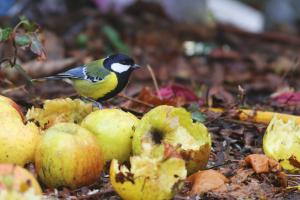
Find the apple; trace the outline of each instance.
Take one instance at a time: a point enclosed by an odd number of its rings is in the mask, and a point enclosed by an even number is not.
[[[40,137],[39,129],[32,123],[27,123],[25,126],[19,111],[15,109],[12,105],[10,101],[3,97],[1,97],[0,104],[1,109],[0,110],[0,163],[11,163],[23,166],[27,163],[33,162],[34,158],[34,154],[37,142],[39,141]]]
[[[130,169],[124,165],[120,165],[116,159],[112,160],[110,168],[110,180],[113,187],[116,192],[120,195],[122,199],[127,200],[163,200],[172,199],[176,193],[180,190],[181,186],[187,175],[187,171],[185,167],[185,163],[182,159],[174,157],[162,160],[148,157],[146,156],[135,156],[130,158]]]
[[[177,107],[162,105],[164,106],[159,106],[151,110],[144,115],[136,129],[133,138],[133,151],[134,155],[139,155],[145,152],[154,157],[176,156],[183,158],[186,162],[188,173],[190,174],[204,168],[207,164],[211,148],[211,137],[205,125],[197,122],[194,123],[190,113],[183,108],[177,108]]]
[[[103,167],[103,156],[94,135],[87,130],[73,123],[59,123],[46,130],[37,147],[35,158],[35,166],[40,180],[47,186],[52,188],[62,186],[68,187],[72,189],[78,188],[78,187],[91,184],[100,178],[100,173]]]
[[[132,139],[135,128],[139,122],[139,121],[135,116],[130,113],[117,109],[105,109],[101,110],[98,110],[91,113],[82,121],[81,126],[87,129],[95,135],[97,139],[99,145],[103,152],[105,161],[111,160],[115,158],[122,162],[128,160],[131,153],[132,143]]]
[[[69,98],[61,99],[46,100],[44,103],[43,108],[35,108],[33,107],[27,111],[26,117],[27,121],[31,121],[37,123],[41,129],[46,129],[58,123],[67,122],[75,123],[77,124],[81,123],[82,119],[86,116],[93,111],[92,103],[86,103],[79,99],[75,99],[73,100]]]
[[[290,120],[286,123],[282,120],[274,117],[269,124],[264,135],[263,140],[263,150],[266,155],[278,161],[283,168],[291,172],[300,172],[300,125],[294,121]]]
[[[14,107],[14,110],[18,112],[18,113],[22,120],[24,117],[24,115],[23,115],[21,107],[15,102],[11,99],[7,97],[0,95],[0,104],[1,110],[3,106],[7,107],[4,104],[11,106],[13,109]]]
[[[40,200],[45,199],[41,196],[43,195],[36,195],[32,189],[30,189],[25,192],[21,192],[14,190],[1,190],[0,193],[0,199],[3,200]]]
[[[33,190],[36,195],[41,195],[42,193],[41,187],[35,178],[30,172],[23,168],[22,167],[11,164],[0,164],[0,190],[13,190],[24,193],[30,189],[34,189]]]

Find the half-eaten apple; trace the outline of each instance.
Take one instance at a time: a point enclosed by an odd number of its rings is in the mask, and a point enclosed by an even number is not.
[[[119,165],[118,161],[114,159],[111,164],[110,169],[110,177],[111,183],[116,192],[125,200],[165,200],[172,199],[176,193],[180,189],[187,174],[185,163],[182,159],[173,157],[163,160],[151,158],[147,156],[134,156],[130,158],[130,169],[124,165]]]
[[[162,105],[164,106],[159,106],[153,109],[144,115],[136,129],[133,139],[133,152],[136,156],[146,152],[152,157],[157,157],[164,158],[169,156],[182,157],[186,162],[186,166],[189,174],[190,174],[204,168],[207,164],[211,148],[211,137],[205,125],[193,121],[190,113],[183,108],[179,108],[170,106]]]

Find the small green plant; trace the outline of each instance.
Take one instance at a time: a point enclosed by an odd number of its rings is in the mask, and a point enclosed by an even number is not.
[[[0,59],[0,67],[13,67],[17,69],[26,79],[30,84],[32,80],[22,67],[22,66],[17,63],[18,51],[20,48],[25,49],[29,49],[33,53],[38,56],[37,59],[42,59],[42,60],[46,59],[46,54],[40,41],[38,37],[38,33],[40,32],[40,27],[35,23],[30,21],[24,16],[20,17],[20,22],[16,24],[13,28],[11,27],[0,28],[0,45],[5,43],[12,44],[7,47],[8,48],[12,47],[12,49],[7,49],[12,51],[12,56],[10,57]]]

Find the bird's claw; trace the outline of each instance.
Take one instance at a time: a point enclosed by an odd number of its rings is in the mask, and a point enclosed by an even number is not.
[[[93,99],[86,97],[80,97],[80,98],[82,101],[92,103],[93,107],[96,107],[100,109],[103,109],[103,107],[101,103]]]

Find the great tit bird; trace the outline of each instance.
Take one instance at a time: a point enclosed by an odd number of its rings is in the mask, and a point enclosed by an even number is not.
[[[109,99],[115,96],[124,89],[128,82],[129,78],[131,74],[134,69],[139,68],[139,65],[135,64],[134,60],[128,56],[123,54],[118,53],[118,54],[111,55],[103,59],[93,61],[85,65],[76,67],[62,73],[57,74],[53,76],[47,77],[45,79],[67,79],[71,80],[75,89],[82,97],[98,101],[101,101]]]

